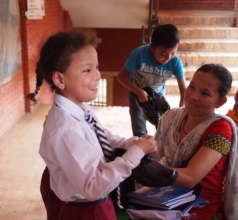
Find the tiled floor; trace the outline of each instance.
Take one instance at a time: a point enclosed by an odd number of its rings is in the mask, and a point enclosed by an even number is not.
[[[38,154],[38,150],[43,122],[49,108],[49,105],[41,105],[34,112],[25,116],[10,130],[0,138],[0,173],[1,177],[0,184],[0,220],[46,220],[43,204],[39,192],[39,185],[42,171],[44,167],[44,163],[43,162]],[[110,129],[113,133],[128,137],[132,135],[130,127],[130,119],[127,107],[110,107],[105,109],[97,109],[97,114],[104,126]],[[233,106],[233,98],[229,98],[228,103],[217,112],[222,113],[226,113],[228,109]],[[168,100],[173,107],[177,106],[179,101],[177,97],[171,95]],[[152,125],[148,124],[148,129],[150,134],[154,134],[155,129]]]
[[[1,177],[0,184],[0,220],[42,220],[46,219],[45,214],[41,200],[39,190],[40,176],[44,166],[44,164],[38,154],[38,149],[43,121],[49,106],[41,106],[34,112],[25,116],[10,130],[0,138],[0,173]]]

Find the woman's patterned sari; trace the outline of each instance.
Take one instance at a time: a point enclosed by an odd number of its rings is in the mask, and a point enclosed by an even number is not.
[[[177,109],[173,109],[167,112],[161,117],[156,134],[156,139],[158,143],[158,151],[155,157],[159,160],[161,164],[171,167],[184,167],[187,162],[193,155],[196,151],[203,134],[209,126],[211,124],[217,120],[222,119],[227,120],[230,124],[232,128],[233,132],[232,149],[229,156],[229,167],[227,173],[227,180],[225,186],[225,197],[224,206],[227,218],[227,219],[232,220],[238,220],[238,173],[235,171],[238,170],[237,155],[237,129],[235,124],[229,117],[215,114],[212,117],[198,125],[181,140],[180,139],[180,133],[179,131],[182,121],[186,115],[186,110],[183,108],[179,108]]]

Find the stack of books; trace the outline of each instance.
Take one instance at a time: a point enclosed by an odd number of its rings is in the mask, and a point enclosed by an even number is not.
[[[128,197],[129,203],[137,205],[145,206],[146,207],[162,209],[167,210],[176,209],[176,207],[182,206],[185,204],[190,203],[195,200],[196,200],[196,196],[193,189],[185,188],[186,187],[172,186],[167,186],[165,187],[143,187],[139,189],[128,194]]]

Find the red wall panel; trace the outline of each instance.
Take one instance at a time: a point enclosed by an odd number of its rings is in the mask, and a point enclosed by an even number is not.
[[[45,0],[45,6],[46,12],[45,17],[41,20],[26,20],[27,33],[27,37],[26,42],[28,49],[26,58],[28,61],[28,69],[27,73],[28,77],[26,84],[29,85],[29,90],[26,89],[25,92],[27,93],[31,91],[34,91],[35,87],[35,66],[38,59],[40,49],[42,45],[49,35],[53,34],[58,31],[62,30],[69,27],[65,27],[66,23],[68,25],[72,24],[70,22],[66,22],[67,18],[67,13],[64,12],[60,4],[59,0]],[[26,100],[26,111],[31,111],[30,101]]]
[[[99,56],[99,66],[102,71],[119,71],[123,64],[124,64],[125,60],[131,51],[133,49],[139,46],[142,42],[142,34],[141,30],[135,29],[113,29],[99,28],[101,29],[96,29],[97,34],[100,39],[102,40],[97,49]]]
[[[101,38],[102,42],[99,45],[97,49],[99,58],[99,66],[101,71],[111,71],[115,72],[120,70],[127,58],[130,52],[135,48],[142,44],[142,31],[138,29],[96,29],[97,35]],[[113,104],[117,106],[128,106],[128,90],[121,86],[121,84],[114,77],[113,100]]]

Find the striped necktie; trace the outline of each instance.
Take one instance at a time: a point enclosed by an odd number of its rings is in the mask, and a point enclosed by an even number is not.
[[[107,162],[111,161],[115,159],[115,156],[113,150],[110,145],[106,136],[105,135],[104,130],[97,122],[90,113],[91,112],[87,111],[85,113],[85,119],[88,123],[93,125],[95,133],[101,146],[103,153]],[[119,208],[124,209],[124,208],[121,203],[121,198],[120,185],[114,190],[116,194],[116,202]]]
[[[113,158],[113,150],[110,145],[106,136],[105,135],[104,129],[100,126],[90,113],[90,112],[87,111],[85,114],[85,119],[88,123],[93,125],[94,130],[100,144],[102,148],[102,150],[106,159],[106,161],[111,161]]]

